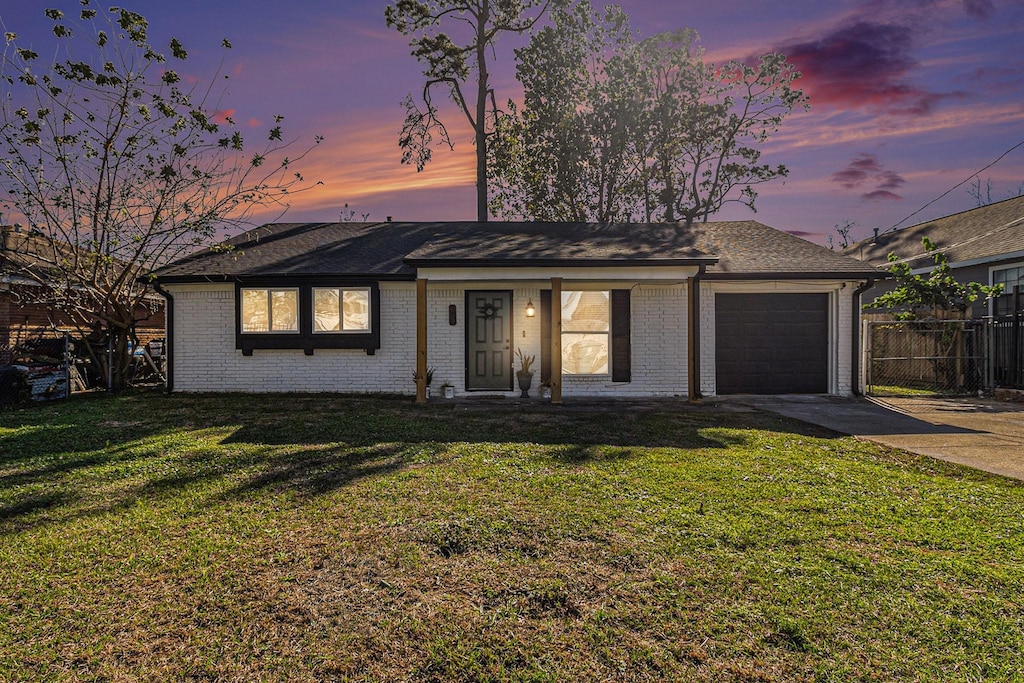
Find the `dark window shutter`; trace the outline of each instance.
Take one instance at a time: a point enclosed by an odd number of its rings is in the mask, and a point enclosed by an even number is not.
[[[631,382],[630,313],[630,290],[611,290],[611,338],[612,382]]]
[[[540,371],[541,382],[549,382],[551,378],[551,334],[552,312],[552,294],[551,290],[541,290],[540,297],[541,335]]]

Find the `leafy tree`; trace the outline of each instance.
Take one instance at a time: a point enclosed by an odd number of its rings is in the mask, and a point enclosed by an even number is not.
[[[976,282],[962,283],[956,280],[951,273],[948,258],[926,235],[921,241],[926,251],[932,257],[935,265],[927,275],[914,274],[908,262],[891,253],[887,256],[890,263],[889,270],[897,283],[894,289],[877,297],[871,302],[864,305],[864,309],[881,309],[890,314],[897,320],[910,321],[934,318],[938,311],[952,311],[964,315],[973,303],[983,296],[986,300],[999,296],[1003,290],[1002,285],[987,286]]]
[[[757,185],[789,174],[785,167],[761,164],[759,146],[765,142],[794,108],[806,106],[807,98],[791,85],[799,75],[780,53],[764,55],[755,64],[733,61],[718,65],[706,63],[695,31],[680,30],[637,41],[623,12],[615,6],[596,13],[586,0],[569,7],[558,6],[552,11],[553,25],[535,33],[528,46],[518,51],[518,76],[524,87],[524,107],[502,117],[492,159],[491,181],[498,189],[491,209],[505,216],[529,218],[585,214],[590,221],[633,219],[675,221],[705,220],[728,202],[739,202],[754,209]]]
[[[553,8],[554,25],[535,33],[527,47],[517,51],[517,77],[525,88],[522,114],[511,100],[506,114],[500,117],[490,151],[490,180],[493,191],[492,209],[496,215],[534,220],[612,222],[639,219],[644,152],[644,113],[640,99],[634,95],[641,90],[639,61],[630,49],[633,41],[626,15],[617,7],[608,7],[598,15],[587,4]],[[612,55],[598,67],[594,67],[594,54]]]
[[[501,33],[521,34],[531,29],[544,13],[550,0],[399,0],[385,9],[385,22],[403,35],[411,36],[412,53],[424,66],[425,81],[420,103],[411,94],[403,101],[406,117],[400,136],[403,163],[413,163],[420,172],[430,160],[434,133],[451,149],[454,145],[434,103],[434,92],[439,88],[452,99],[473,130],[477,167],[477,220],[486,221],[488,217],[487,182],[487,147],[498,112],[489,72],[488,59]]]
[[[45,9],[55,41],[53,62],[43,61],[34,48],[22,46],[15,32],[7,32],[0,73],[3,101],[0,105],[0,200],[14,216],[22,216],[44,245],[21,275],[38,286],[21,288],[22,299],[60,308],[82,334],[114,347],[111,389],[121,388],[131,361],[130,343],[135,337],[136,318],[151,294],[138,280],[155,266],[188,253],[250,217],[254,207],[285,206],[289,193],[307,187],[300,175],[291,171],[293,161],[278,154],[287,147],[278,116],[258,151],[249,151],[231,119],[217,114],[219,92],[197,85],[189,87],[163,54],[148,41],[148,21],[141,15],[121,7],[102,12],[83,0],[76,16],[68,17],[58,9]],[[168,43],[169,59],[182,63],[189,55],[177,38]],[[106,354],[95,358],[104,367]]]

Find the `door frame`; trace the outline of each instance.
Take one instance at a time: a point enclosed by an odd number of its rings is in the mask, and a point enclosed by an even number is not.
[[[514,362],[514,354],[511,350],[512,341],[515,337],[514,331],[514,291],[507,289],[467,289],[464,293],[464,360],[464,387],[467,392],[482,392],[513,391],[515,379]],[[470,297],[475,294],[507,294],[509,298],[508,321],[509,345],[509,383],[507,389],[497,388],[473,388],[469,387],[470,371],[470,320],[472,308],[470,304]]]

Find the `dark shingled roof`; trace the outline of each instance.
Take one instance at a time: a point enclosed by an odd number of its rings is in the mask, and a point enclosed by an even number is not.
[[[923,251],[922,237],[927,236],[946,254],[951,264],[973,261],[996,260],[1005,254],[1024,251],[1024,195],[937,219],[857,242],[842,252],[876,266],[885,266],[890,252],[908,260],[912,268],[931,267],[934,260]]]
[[[859,278],[877,276],[880,272],[858,261],[754,221],[699,223],[687,229],[679,224],[630,224],[461,222],[313,223],[264,225],[224,242],[223,248],[202,251],[158,270],[154,274],[161,282],[218,280],[254,277],[339,275],[388,279],[412,279],[417,267],[434,266],[553,265],[654,265],[707,264],[709,277],[753,277],[759,274],[775,277]]]

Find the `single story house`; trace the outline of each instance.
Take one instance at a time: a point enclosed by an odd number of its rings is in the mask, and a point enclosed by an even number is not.
[[[639,224],[424,222],[270,224],[154,271],[149,282],[168,299],[169,391],[298,391],[415,393],[424,400],[426,370],[432,369],[434,392],[443,383],[453,386],[455,395],[515,395],[516,352],[537,358],[538,381],[549,383],[553,403],[565,396],[707,396],[736,393],[813,393],[847,395],[857,390],[857,337],[860,293],[883,273],[868,265],[754,221],[693,224]]]
[[[1012,313],[1012,292],[1015,285],[1024,290],[1024,196],[1019,196],[861,240],[847,247],[842,252],[874,266],[886,268],[888,254],[893,253],[910,263],[913,274],[929,273],[934,266],[933,258],[922,247],[922,237],[928,236],[948,258],[952,275],[961,283],[977,282],[985,285],[1004,284],[1004,295],[994,302],[976,301],[969,313],[974,317]],[[865,294],[865,303],[894,287],[892,282],[880,284]]]

